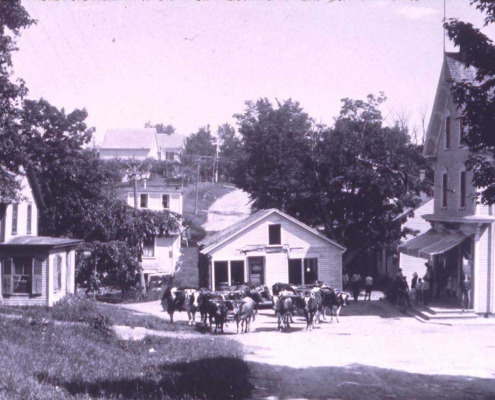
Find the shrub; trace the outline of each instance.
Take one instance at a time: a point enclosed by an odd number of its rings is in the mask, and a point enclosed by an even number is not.
[[[95,318],[98,314],[95,302],[85,297],[74,295],[67,295],[53,306],[50,311],[53,319],[61,321],[78,322],[88,322]]]

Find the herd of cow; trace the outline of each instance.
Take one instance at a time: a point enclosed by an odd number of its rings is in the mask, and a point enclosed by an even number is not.
[[[347,304],[349,293],[321,284],[298,286],[282,283],[275,283],[270,290],[267,286],[260,286],[253,288],[243,285],[228,291],[211,291],[206,289],[178,288],[170,286],[165,288],[162,297],[162,307],[169,315],[172,324],[175,311],[187,311],[189,325],[195,325],[196,313],[200,313],[200,323],[208,329],[212,329],[215,323],[215,334],[220,330],[223,334],[223,328],[230,315],[237,325],[237,333],[249,332],[251,323],[254,319],[260,305],[270,303],[274,310],[278,321],[278,330],[289,329],[293,319],[294,312],[304,315],[306,320],[306,329],[312,329],[316,323],[321,323],[321,318],[325,319],[327,312],[330,311],[331,321],[335,316],[337,323],[341,308]]]

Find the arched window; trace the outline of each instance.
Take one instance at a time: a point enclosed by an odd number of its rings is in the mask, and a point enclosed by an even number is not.
[[[445,149],[450,149],[451,145],[451,118],[450,113],[447,113],[445,117],[445,122],[444,120],[445,128],[444,127],[445,134]]]

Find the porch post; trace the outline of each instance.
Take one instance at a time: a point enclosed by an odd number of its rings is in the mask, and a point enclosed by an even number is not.
[[[229,260],[227,261],[228,265],[227,263],[228,280],[228,285],[231,286],[231,261]]]
[[[211,280],[212,278],[211,285],[212,291],[214,291],[216,290],[215,283],[215,267],[213,259],[212,258],[210,262],[211,274]]]

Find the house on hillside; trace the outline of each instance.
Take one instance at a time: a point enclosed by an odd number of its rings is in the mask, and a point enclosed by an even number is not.
[[[221,231],[208,236],[198,243],[200,247],[200,284],[213,290],[223,287],[245,283],[270,286],[278,282],[288,282],[294,284],[310,284],[318,280],[340,289],[342,285],[342,258],[345,248],[292,217],[276,209],[266,209],[258,212]]]
[[[184,147],[184,136],[176,134],[158,134],[155,128],[143,128],[141,129],[115,129],[107,130],[102,144],[99,149],[99,154],[102,159],[112,159],[116,158],[142,160],[149,158],[159,160],[180,161],[180,156]]]
[[[173,274],[180,255],[181,239],[181,231],[176,232],[169,232],[169,236],[156,237],[143,243],[143,254],[142,263],[146,280],[153,276],[159,276]],[[146,209],[156,211],[170,211],[181,215],[183,208],[183,193],[181,188],[168,186],[161,180],[152,180],[137,183],[137,207],[142,210]],[[126,202],[129,206],[134,207],[134,187],[132,183],[122,183],[116,190],[118,198]]]
[[[22,201],[12,204],[2,203],[0,198],[0,264],[2,284],[0,286],[0,304],[9,305],[40,305],[51,306],[67,294],[75,292],[75,249],[80,240],[38,236],[38,204],[43,204],[33,176],[22,178]]]
[[[183,135],[175,134],[171,134],[157,133],[156,136],[159,155],[159,159],[168,161],[173,162],[180,162],[182,153],[184,149],[185,143],[185,138]]]
[[[495,273],[494,269],[495,233],[495,217],[492,207],[476,204],[476,189],[473,185],[473,172],[466,170],[465,163],[470,154],[469,149],[463,145],[461,140],[464,129],[459,118],[460,111],[452,96],[449,81],[453,79],[459,81],[466,80],[474,82],[475,70],[464,66],[461,53],[445,53],[444,59],[424,148],[424,154],[434,165],[434,211],[422,217],[431,225],[429,230],[399,247],[401,253],[428,261],[433,267],[433,297],[442,297],[445,292],[448,279],[453,282],[454,287],[458,287],[464,275],[470,275],[473,285],[473,310],[478,313],[493,313],[495,308]],[[420,277],[425,273],[425,266],[417,271]]]

